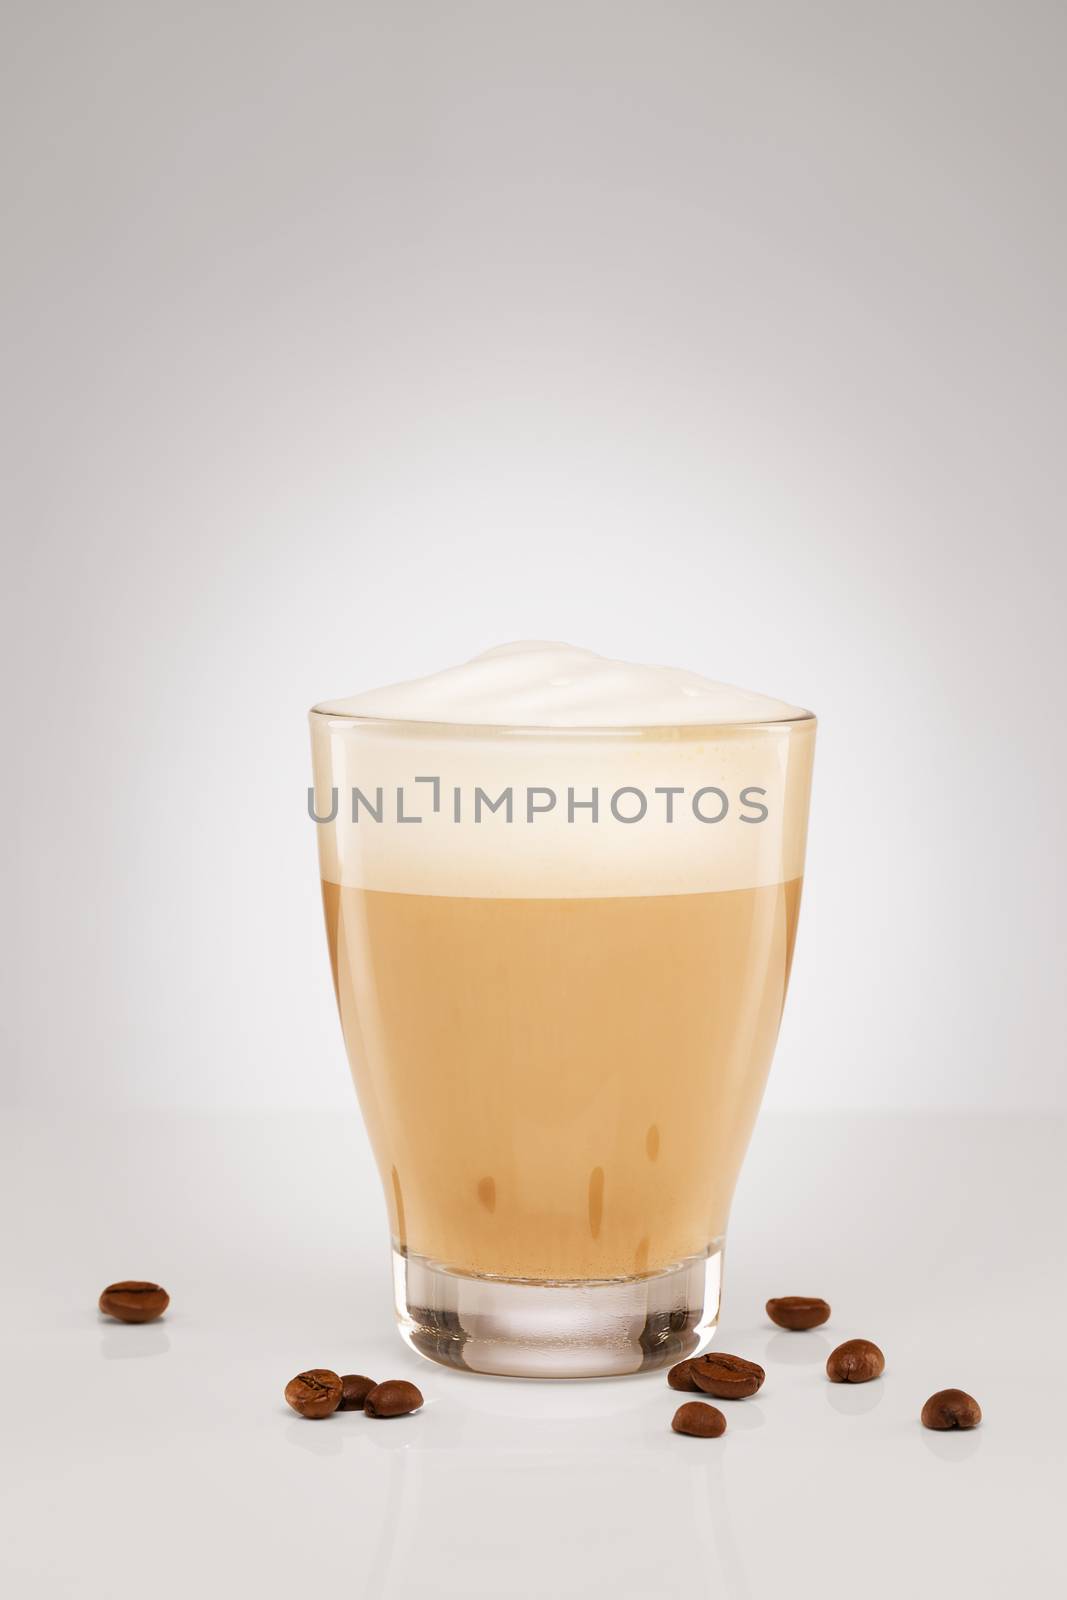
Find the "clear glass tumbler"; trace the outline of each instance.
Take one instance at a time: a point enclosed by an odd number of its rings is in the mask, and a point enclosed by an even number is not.
[[[326,705],[311,711],[314,783],[308,799],[317,830],[330,955],[344,1039],[389,1209],[399,1326],[411,1348],[452,1368],[518,1376],[581,1377],[634,1372],[673,1363],[705,1344],[718,1316],[723,1247],[732,1195],[764,1089],[785,1000],[800,900],[815,727],[814,716],[742,725],[555,730],[403,722],[340,714]]]

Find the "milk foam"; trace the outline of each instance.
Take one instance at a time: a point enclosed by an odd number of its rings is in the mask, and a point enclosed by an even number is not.
[[[719,726],[790,720],[806,714],[785,702],[714,681],[681,669],[621,662],[560,642],[524,641],[498,646],[460,665],[426,676],[321,704],[316,711],[336,715],[477,726],[558,728],[562,729]]]
[[[313,805],[323,879],[347,887],[403,893],[484,898],[583,898],[724,891],[778,884],[802,875],[815,719],[793,706],[675,669],[626,665],[560,643],[506,645],[439,674],[316,706],[311,716],[314,775]]]

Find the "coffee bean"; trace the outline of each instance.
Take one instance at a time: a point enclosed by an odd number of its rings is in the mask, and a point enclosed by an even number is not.
[[[853,1339],[840,1344],[830,1355],[826,1364],[827,1375],[832,1383],[864,1383],[880,1377],[885,1368],[885,1359],[881,1350],[870,1341],[863,1339]]]
[[[366,1395],[364,1405],[366,1415],[378,1418],[388,1418],[406,1415],[423,1406],[423,1397],[416,1385],[404,1380],[389,1380],[377,1385]]]
[[[982,1420],[981,1408],[973,1397],[960,1389],[947,1389],[936,1393],[927,1400],[922,1409],[921,1420],[923,1427],[938,1431],[945,1431],[953,1429],[969,1430],[978,1426]]]
[[[290,1380],[285,1389],[285,1399],[292,1409],[305,1418],[316,1420],[327,1417],[337,1410],[342,1396],[342,1380],[336,1373],[328,1369],[308,1369]]]
[[[698,1387],[692,1378],[690,1370],[692,1363],[691,1359],[686,1359],[672,1367],[667,1374],[668,1385],[675,1390],[689,1392],[698,1392]]]
[[[367,1395],[376,1387],[376,1381],[365,1376],[349,1374],[341,1376],[342,1396],[338,1409],[342,1411],[363,1410]]]
[[[108,1286],[100,1295],[98,1304],[101,1312],[126,1323],[145,1323],[156,1319],[166,1311],[170,1297],[166,1290],[154,1283],[136,1280],[124,1280]]]
[[[671,1426],[674,1432],[699,1437],[720,1437],[726,1430],[727,1424],[725,1416],[719,1409],[704,1402],[696,1401],[685,1403],[679,1407],[672,1418]]]
[[[830,1318],[831,1310],[829,1303],[818,1297],[786,1296],[771,1299],[766,1304],[766,1312],[770,1320],[778,1326],[793,1331],[805,1331],[824,1324]]]
[[[698,1389],[717,1398],[738,1399],[749,1397],[757,1392],[765,1380],[765,1371],[760,1365],[737,1356],[721,1353],[709,1353],[690,1361],[690,1376]]]

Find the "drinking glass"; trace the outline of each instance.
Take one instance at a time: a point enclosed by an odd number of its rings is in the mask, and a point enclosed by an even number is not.
[[[389,1211],[399,1329],[413,1350],[456,1369],[521,1376],[580,1377],[628,1373],[671,1364],[705,1345],[717,1321],[728,1211],[774,1051],[788,981],[800,900],[816,718],[712,726],[558,729],[467,726],[344,715],[324,704],[311,712],[314,785],[308,798],[317,833],[329,950],[344,1040]]]

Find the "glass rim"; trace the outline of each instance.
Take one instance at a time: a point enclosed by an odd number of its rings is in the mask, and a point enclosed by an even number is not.
[[[793,716],[717,723],[597,725],[565,726],[500,724],[379,717],[328,709],[328,703],[319,703],[310,708],[308,715],[312,722],[400,735],[437,737],[522,739],[531,737],[571,739],[661,739],[675,741],[785,729],[789,730],[817,724],[817,714],[799,707]]]

